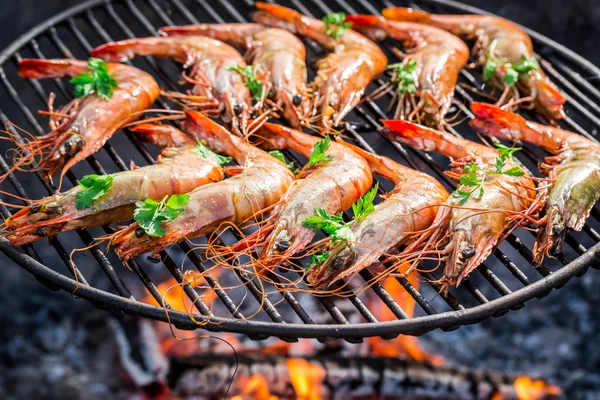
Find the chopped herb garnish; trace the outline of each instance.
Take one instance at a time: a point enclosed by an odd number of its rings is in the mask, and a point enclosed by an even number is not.
[[[89,58],[87,68],[87,72],[80,73],[71,79],[71,83],[75,84],[74,93],[76,97],[80,98],[93,93],[105,100],[109,100],[114,95],[114,89],[119,86],[114,78],[114,74],[108,71],[108,64],[103,60],[96,58]]]
[[[214,161],[220,165],[226,164],[232,161],[233,159],[232,157],[222,156],[214,152],[199,140],[197,139],[197,147],[191,150],[195,154],[200,155],[198,156]]]
[[[76,194],[76,209],[81,210],[90,207],[97,200],[103,197],[111,187],[115,178],[110,175],[100,175],[92,174],[83,177],[79,182],[79,186],[84,188]]]
[[[351,241],[355,239],[354,234],[350,228],[353,223],[367,216],[374,211],[374,207],[373,203],[378,189],[378,182],[374,187],[356,202],[352,206],[355,217],[353,221],[347,223],[343,220],[342,213],[330,214],[326,211],[322,209],[315,209],[315,214],[305,219],[302,223],[302,225],[316,232],[321,230],[330,235],[333,242],[344,240]]]
[[[180,215],[184,210],[184,206],[188,203],[190,196],[185,194],[177,194],[172,196],[167,200],[167,195],[159,202],[149,199],[136,202],[136,208],[134,212],[134,219],[139,225],[149,236],[158,237],[163,237],[166,233],[161,223],[172,221]]]
[[[261,101],[266,94],[262,83],[256,76],[257,72],[257,67],[253,65],[249,65],[245,66],[236,65],[234,66],[230,66],[227,70],[238,72],[242,76],[244,84],[248,89],[253,97],[257,101]]]
[[[373,202],[376,196],[379,187],[379,183],[375,183],[377,184],[368,192],[355,203],[351,206],[353,211],[355,220],[359,220],[364,218],[370,214],[374,211],[374,206]]]
[[[503,67],[505,69],[504,82],[509,86],[514,86],[517,82],[520,75],[525,74],[534,69],[541,69],[538,60],[534,57],[530,57],[523,55],[522,60],[515,63],[507,63],[500,60],[495,56],[494,52],[496,44],[495,39],[489,47],[489,52],[486,56],[487,60],[483,70],[482,76],[485,81],[492,79],[496,71],[499,67]]]
[[[289,169],[293,169],[294,167],[294,162],[287,163],[287,161],[284,156],[282,152],[278,150],[273,150],[268,153],[286,165]]]
[[[325,33],[329,36],[334,39],[338,39],[342,37],[347,30],[351,28],[351,23],[346,21],[346,15],[342,11],[337,13],[330,13],[325,16],[322,20],[325,24]]]
[[[329,258],[331,251],[325,252],[320,254],[316,254],[312,255],[310,260],[308,264],[306,265],[305,269],[308,270],[314,266],[317,266],[322,264]]]
[[[499,155],[496,159],[495,170],[484,171],[480,180],[477,176],[477,171],[482,171],[479,166],[472,162],[463,167],[464,174],[459,179],[460,184],[473,189],[467,191],[458,189],[452,193],[452,198],[459,201],[460,205],[464,205],[472,195],[479,200],[484,194],[483,184],[487,175],[492,174],[501,174],[513,177],[522,177],[525,173],[520,167],[515,166],[507,170],[503,170],[508,160],[515,162],[513,156],[515,152],[521,150],[521,148],[509,147],[499,144],[495,144],[498,150]]]
[[[417,60],[412,59],[405,63],[398,63],[389,65],[387,68],[393,70],[393,75],[390,81],[397,85],[397,94],[408,93],[415,93],[417,89],[415,81],[414,71],[417,65]]]
[[[326,162],[332,160],[332,156],[326,156],[325,153],[329,148],[330,140],[330,136],[326,134],[325,138],[316,142],[315,143],[306,168],[310,168],[320,162]]]

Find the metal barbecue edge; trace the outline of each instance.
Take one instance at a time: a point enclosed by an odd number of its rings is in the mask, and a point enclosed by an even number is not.
[[[95,306],[112,311],[118,310],[133,315],[171,323],[181,329],[197,329],[202,328],[212,331],[222,331],[246,334],[256,338],[277,337],[318,338],[362,338],[374,336],[389,336],[395,334],[419,335],[435,329],[451,329],[462,325],[478,323],[492,316],[498,316],[510,309],[520,306],[530,299],[547,295],[551,290],[562,286],[575,276],[582,276],[589,267],[600,268],[600,243],[595,244],[579,257],[552,274],[514,292],[491,301],[463,310],[455,310],[407,319],[374,323],[330,324],[281,323],[239,320],[212,316],[208,318],[199,314],[189,314],[172,310],[168,310],[114,294],[80,283],[53,270],[29,256],[4,238],[0,238],[0,251],[47,286],[64,290],[89,301]],[[69,8],[45,21],[19,37],[0,53],[0,66],[4,64],[13,54],[33,40],[58,24],[85,11],[113,2],[109,0],[89,0]],[[600,78],[600,69],[587,60],[567,48],[540,34],[523,26],[533,40],[556,51],[571,61],[577,64],[595,76]],[[426,3],[437,4],[466,13],[493,15],[483,10],[450,0],[419,0]]]

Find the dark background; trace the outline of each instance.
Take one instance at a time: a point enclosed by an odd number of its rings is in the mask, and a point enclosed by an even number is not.
[[[469,4],[503,16],[522,24],[543,34],[567,46],[596,64],[600,64],[600,54],[597,50],[597,41],[600,36],[600,3],[596,0],[462,0],[463,3]],[[0,37],[0,48],[3,48],[20,35],[40,22],[68,7],[82,2],[75,0],[1,0],[2,6],[0,14],[0,24],[3,28]],[[162,0],[156,2],[162,4]]]

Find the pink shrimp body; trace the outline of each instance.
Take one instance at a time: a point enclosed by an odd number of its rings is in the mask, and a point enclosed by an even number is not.
[[[148,198],[159,200],[168,195],[186,193],[200,186],[223,179],[224,175],[220,166],[213,161],[203,158],[192,151],[196,148],[196,142],[172,126],[164,125],[150,125],[142,124],[131,129],[142,134],[147,141],[166,147],[159,156],[156,164],[113,174],[113,182],[108,192],[89,207],[78,210],[76,206],[77,195],[84,189],[79,185],[64,193],[55,195],[36,201],[31,205],[23,209],[5,221],[5,229],[8,233],[7,237],[14,245],[22,245],[46,237],[74,229],[104,225],[129,219],[133,216],[134,203]]]
[[[245,48],[248,52],[250,62],[260,70],[269,73],[270,95],[279,107],[283,108],[283,117],[294,127],[298,127],[303,120],[308,116],[310,109],[310,100],[307,87],[307,72],[305,60],[306,56],[304,44],[295,36],[288,31],[276,28],[270,28],[259,24],[249,23],[226,23],[224,24],[202,24],[183,26],[164,27],[160,30],[169,35],[197,35],[210,37],[236,46]]]
[[[543,170],[553,182],[549,189],[545,212],[544,223],[541,227],[533,252],[535,264],[541,264],[545,255],[560,251],[564,238],[569,230],[581,231],[592,208],[600,198],[600,145],[578,134],[554,127],[542,125],[526,120],[521,116],[484,103],[472,103],[471,108],[477,118],[471,121],[472,127],[483,134],[511,141],[523,140],[543,148],[553,154],[553,157],[547,157]]]
[[[318,111],[324,128],[328,130],[333,126],[339,125],[343,119],[359,102],[369,83],[384,71],[387,64],[387,59],[385,55],[377,45],[362,35],[351,30],[346,31],[340,38],[334,39],[325,33],[326,28],[323,21],[304,16],[296,11],[282,6],[261,2],[254,3],[259,11],[254,14],[254,21],[289,30],[314,40],[333,52],[317,63],[318,71],[314,83],[316,93],[314,101],[313,109]]]
[[[354,223],[351,227],[356,242],[342,241],[333,247],[327,260],[310,271],[308,280],[314,287],[327,287],[344,278],[350,279],[362,270],[377,262],[380,257],[411,240],[411,233],[429,228],[434,221],[439,205],[447,199],[448,193],[440,183],[431,176],[404,166],[388,158],[370,153],[350,144],[340,143],[365,158],[374,173],[382,176],[394,183],[395,187],[386,197],[384,202],[377,205],[372,213]]]
[[[118,86],[109,100],[105,100],[94,94],[87,95],[82,99],[74,101],[76,113],[66,123],[62,123],[49,134],[35,139],[35,144],[30,147],[43,149],[41,161],[35,166],[35,170],[40,170],[48,180],[60,171],[60,178],[76,164],[97,151],[124,125],[139,117],[139,112],[149,107],[159,95],[159,86],[151,76],[142,70],[122,64],[108,63],[108,71],[113,74]],[[19,62],[19,76],[31,79],[70,77],[87,71],[87,61],[68,59],[45,60],[41,59],[24,59]]]
[[[236,66],[246,66],[244,59],[233,47],[220,41],[206,37],[196,36],[170,36],[168,37],[159,37],[137,38],[104,44],[91,51],[92,55],[108,61],[126,61],[138,56],[152,56],[172,58],[184,64],[184,68],[191,67],[190,77],[196,83],[191,93],[196,96],[202,96],[208,100],[215,99],[218,103],[218,111],[222,113],[223,120],[244,134],[252,106],[252,100],[248,89],[244,84],[242,77],[239,73],[229,68]]]
[[[463,168],[473,162],[479,169],[476,174],[483,190],[482,196],[471,195],[462,206],[457,199],[452,196],[441,206],[431,229],[420,241],[427,241],[427,247],[445,245],[441,259],[446,261],[443,277],[441,281],[444,290],[459,284],[463,279],[486,259],[498,243],[518,225],[511,221],[519,221],[520,215],[529,215],[535,212],[539,206],[538,202],[533,200],[535,185],[527,174],[520,177],[515,177],[504,174],[486,173],[484,178],[483,171],[493,171],[499,154],[495,149],[460,138],[447,133],[431,129],[405,121],[382,121],[387,129],[386,134],[389,138],[421,150],[438,152],[451,158],[453,167],[452,176],[458,178],[464,174]],[[516,163],[508,159],[504,169],[519,167]],[[470,191],[473,187],[460,184],[457,190]]]
[[[382,40],[388,37],[400,41],[409,53],[402,62],[406,65],[413,60],[417,63],[414,72],[417,77],[417,95],[421,98],[417,109],[421,108],[428,117],[430,123],[440,125],[441,121],[451,105],[459,73],[466,64],[469,57],[469,50],[465,43],[456,36],[444,30],[432,26],[411,22],[391,21],[381,17],[370,15],[348,15],[347,20],[351,22],[354,29],[364,34],[372,40]]]
[[[264,246],[258,262],[263,272],[276,266],[303,249],[314,238],[315,232],[302,224],[305,219],[315,214],[315,209],[322,209],[330,213],[345,211],[357,200],[367,192],[372,185],[372,175],[368,165],[364,158],[342,145],[332,141],[325,155],[332,157],[329,161],[318,163],[306,178],[297,180],[284,197],[281,202],[272,212],[270,218],[270,228],[262,228],[270,234],[262,239]],[[311,155],[314,145],[320,139],[277,124],[265,123],[257,133],[257,137],[261,138],[266,146],[278,149],[289,148],[307,157]]]
[[[491,56],[506,64],[516,64],[525,58],[530,59],[534,57],[532,41],[528,34],[516,24],[501,17],[478,15],[454,15],[432,14],[416,10],[398,7],[383,9],[383,15],[388,19],[393,20],[412,21],[432,25],[462,37],[478,40],[474,49],[483,65]],[[534,99],[534,103],[539,110],[551,118],[564,118],[563,105],[566,99],[540,68],[536,68],[525,73],[519,74],[519,82],[523,87]],[[502,82],[506,73],[506,68],[500,67],[494,71],[498,82]]]
[[[243,169],[240,174],[222,181],[205,185],[189,193],[190,198],[182,213],[174,220],[163,224],[166,234],[162,237],[153,237],[146,235],[136,235],[136,231],[139,226],[135,223],[114,235],[111,241],[117,254],[125,261],[132,257],[148,252],[156,254],[170,245],[214,231],[223,223],[239,224],[256,215],[260,215],[262,211],[279,201],[294,180],[293,174],[283,163],[267,153],[249,144],[198,112],[188,111],[187,116],[186,131],[195,138],[206,141],[208,147],[215,152],[226,154],[234,158]]]

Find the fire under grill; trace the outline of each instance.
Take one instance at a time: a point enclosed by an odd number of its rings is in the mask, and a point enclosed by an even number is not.
[[[418,289],[406,279],[394,277],[415,305],[415,313],[394,295],[378,282],[362,293],[322,297],[270,288],[275,294],[265,297],[256,281],[242,272],[230,270],[214,277],[208,266],[187,242],[175,246],[162,255],[161,265],[155,265],[142,258],[129,261],[127,270],[111,251],[103,252],[103,247],[92,247],[85,253],[71,251],[89,246],[95,238],[111,232],[109,228],[95,228],[62,234],[49,240],[15,249],[6,239],[0,239],[0,251],[52,289],[74,292],[74,296],[85,298],[97,307],[172,323],[179,328],[244,333],[255,339],[276,336],[289,342],[301,337],[342,338],[355,343],[369,336],[392,338],[400,334],[419,335],[434,329],[450,330],[524,307],[526,300],[547,295],[554,288],[559,288],[574,276],[582,276],[590,267],[599,268],[600,244],[600,208],[596,206],[582,232],[568,234],[562,254],[536,268],[530,263],[534,234],[526,229],[518,229],[459,287],[441,295],[435,282],[442,270],[421,273],[422,283]],[[57,93],[56,105],[70,101],[70,90],[58,79],[39,81],[20,79],[16,72],[16,62],[25,57],[48,58],[72,57],[86,59],[90,49],[103,43],[128,38],[156,35],[160,26],[206,22],[246,22],[253,8],[253,0],[241,0],[232,4],[226,0],[207,2],[200,0],[92,0],[65,11],[20,38],[0,55],[0,83],[3,87],[0,117],[14,135],[22,134],[15,126],[37,135],[45,133],[45,120],[35,112],[44,108],[50,92]],[[530,32],[545,71],[568,98],[567,115],[560,125],[594,140],[600,125],[600,70],[569,50],[534,32]],[[390,117],[387,111],[391,95],[358,106],[348,118],[346,134],[350,142],[434,176],[451,191],[455,183],[443,174],[448,165],[447,160],[390,142],[379,133],[380,119]],[[105,174],[127,169],[131,157],[138,165],[154,162],[156,150],[140,142],[134,135],[125,131],[116,135],[97,153],[67,173],[63,189],[77,184],[77,178],[89,173]],[[318,18],[332,11],[378,14],[382,7],[394,5],[386,0],[361,1],[355,0],[289,0],[281,3]],[[15,172],[2,185],[2,189],[27,199],[39,198],[54,193],[56,188],[36,174]],[[169,61],[141,58],[133,61],[135,65],[150,72],[165,89],[180,90],[180,67]],[[163,300],[161,285],[167,274],[178,282],[194,308],[194,314],[177,311]],[[478,13],[482,11],[447,0],[422,0],[415,3],[396,4],[439,13]],[[466,86],[481,88],[482,80],[478,73],[466,70],[461,73],[455,99],[466,105],[480,97]],[[210,300],[186,281],[184,271],[189,269],[202,273],[215,298]],[[448,127],[449,132],[478,141],[465,121],[470,115],[466,107],[455,107],[460,124]],[[526,145],[517,157],[531,171],[537,174],[537,164],[545,155],[538,149]],[[308,63],[314,75],[314,63],[325,54],[315,43],[306,41]],[[383,308],[396,318],[391,321],[378,321],[375,311]],[[140,300],[149,294],[164,307],[154,306]],[[229,291],[227,282],[244,282],[244,288]],[[382,44],[391,61],[393,41]],[[356,280],[369,281],[373,276],[364,270]],[[384,84],[385,76],[373,83],[367,93]],[[0,156],[0,168],[8,169],[10,161]],[[159,99],[156,107],[169,108],[173,105]],[[0,210],[5,217],[11,214],[1,205]],[[288,154],[298,165],[302,162],[292,154]],[[2,144],[2,155],[9,148]]]

